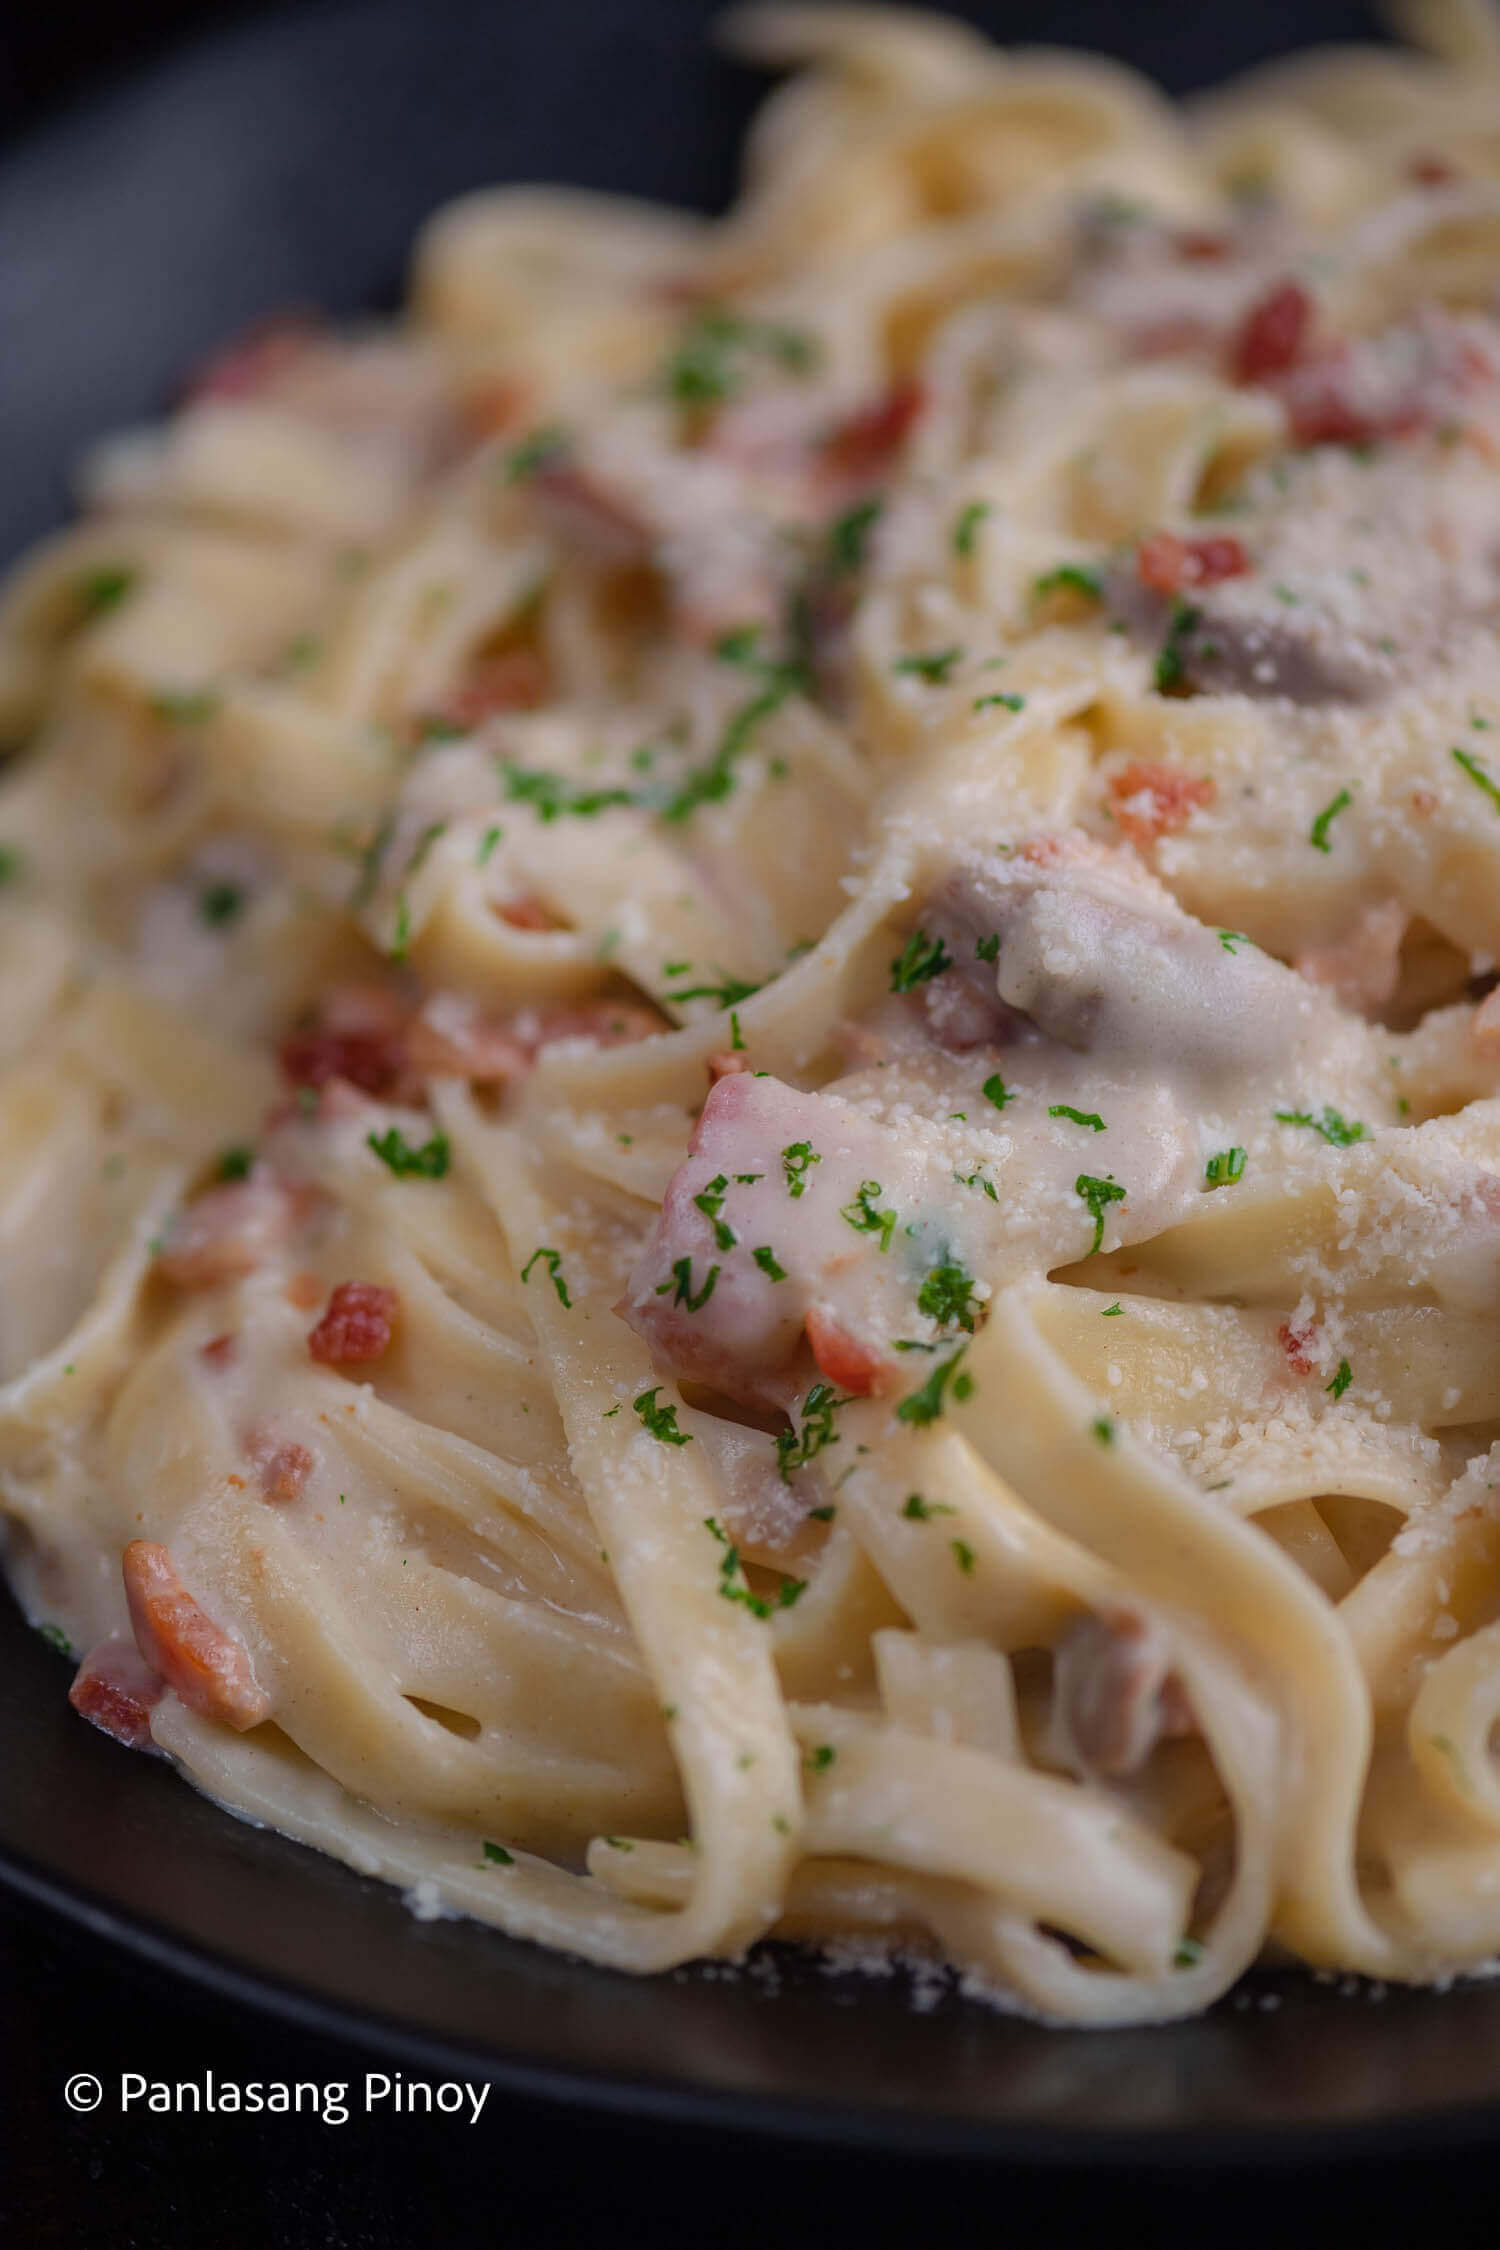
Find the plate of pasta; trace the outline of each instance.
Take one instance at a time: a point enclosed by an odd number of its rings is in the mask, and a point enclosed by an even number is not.
[[[808,2097],[808,2056],[847,2039],[827,1964],[878,1971],[876,2051],[829,2095],[930,2077],[920,2108],[984,2115],[972,2057],[1131,2056],[1133,2112],[1063,2098],[1051,2122],[1167,2121],[1163,2076],[1226,2037],[1360,2045],[1371,1990],[1432,2039],[1441,2104],[1487,2097],[1464,2050],[1500,1950],[1500,511],[1500,18],[1476,0],[1403,9],[1404,45],[1311,51],[1179,103],[1111,59],[991,40],[939,14],[765,2],[719,27],[738,56],[780,76],[748,130],[739,195],[722,218],[575,186],[472,188],[425,222],[395,318],[268,317],[190,366],[168,411],[92,445],[73,521],[21,554],[0,587],[0,1509],[11,1590],[59,1657],[7,1633],[35,1722],[15,1801],[43,1794],[41,1754],[120,1812],[125,1918],[170,1894],[159,1942],[215,1944],[203,1868],[245,1893],[238,1968],[347,2006],[377,1943],[383,2012],[478,2048],[512,1997],[541,2073],[565,2068],[545,2018],[566,1989],[598,2077],[657,2037],[687,2082],[707,2007],[759,2095]],[[7,1844],[32,1887],[73,1880],[91,1815],[65,1796]],[[140,1818],[190,1839],[163,1890]],[[288,1897],[297,1962],[254,1935]]]

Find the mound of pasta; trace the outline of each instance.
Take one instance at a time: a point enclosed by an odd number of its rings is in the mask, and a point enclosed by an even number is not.
[[[0,594],[0,1271],[0,1499],[21,1603],[76,1659],[76,1709],[228,1805],[451,1911],[628,1971],[738,1953],[765,1934],[928,1947],[1005,2003],[1066,2023],[1149,2021],[1199,2011],[1266,1952],[1389,1979],[1449,1976],[1500,1940],[1500,132],[1500,29],[1478,5],[1413,9],[1423,48],[1318,53],[1178,110],[1112,63],[991,46],[938,16],[774,5],[732,19],[744,51],[798,69],[753,128],[742,200],[718,223],[560,189],[476,193],[429,225],[401,325],[358,335],[270,322],[194,372],[170,421],[108,442],[86,468],[81,520],[24,561]]]

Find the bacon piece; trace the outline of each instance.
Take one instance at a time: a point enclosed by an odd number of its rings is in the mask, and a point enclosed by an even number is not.
[[[856,1396],[872,1396],[887,1387],[896,1372],[894,1361],[876,1351],[844,1326],[830,1306],[814,1303],[806,1314],[805,1329],[820,1374],[840,1391]]]
[[[318,1459],[311,1449],[295,1441],[279,1441],[273,1432],[258,1427],[247,1433],[244,1442],[246,1456],[257,1469],[263,1493],[268,1500],[287,1502],[298,1499]]]
[[[1192,263],[1219,262],[1233,256],[1234,246],[1231,236],[1206,230],[1181,230],[1172,237],[1172,246],[1178,259]]]
[[[1138,1772],[1161,1740],[1197,1731],[1186,1696],[1171,1673],[1171,1648],[1163,1631],[1138,1611],[1120,1606],[1080,1620],[1063,1637],[1054,1652],[1053,1743],[1062,1761],[1087,1776],[1123,1777]]]
[[[146,1664],[133,1642],[114,1635],[97,1644],[84,1658],[69,1689],[69,1700],[73,1708],[98,1729],[129,1748],[148,1751],[154,1748],[149,1714],[165,1692],[165,1681]]]
[[[1174,594],[1186,587],[1208,585],[1249,573],[1252,565],[1239,539],[1221,535],[1185,539],[1166,531],[1156,531],[1141,541],[1137,555],[1137,570],[1144,585],[1159,593]]]
[[[1456,168],[1444,158],[1428,153],[1420,153],[1409,159],[1404,174],[1413,184],[1429,187],[1443,186],[1454,183],[1460,176]]]
[[[214,1337],[200,1347],[199,1356],[206,1365],[215,1371],[220,1371],[229,1365],[236,1356],[238,1341],[236,1333],[226,1331]]]
[[[309,1355],[316,1361],[329,1364],[363,1363],[380,1359],[390,1346],[400,1302],[398,1293],[384,1286],[350,1281],[335,1286],[321,1321],[308,1333]]]
[[[1146,848],[1164,835],[1176,833],[1186,826],[1194,810],[1211,805],[1216,799],[1216,785],[1210,776],[1191,776],[1180,769],[1159,761],[1133,761],[1109,777],[1108,788],[1115,817],[1122,834],[1138,848]]]
[[[526,413],[529,403],[529,393],[526,385],[514,377],[500,377],[474,384],[464,394],[461,404],[462,419],[467,430],[477,438],[494,436],[516,428]]]
[[[1293,366],[1303,354],[1312,324],[1314,305],[1307,291],[1295,282],[1285,281],[1254,303],[1230,344],[1229,363],[1234,379],[1243,384],[1256,384]]]
[[[1356,445],[1409,436],[1459,420],[1476,390],[1495,381],[1495,363],[1474,336],[1447,314],[1429,311],[1380,335],[1340,342],[1303,359],[1276,383],[1295,443],[1305,446],[1328,443]]]
[[[189,369],[179,394],[184,405],[206,400],[224,401],[250,399],[267,391],[321,341],[320,326],[314,314],[292,311],[271,315],[249,325],[241,333]]]
[[[1316,1339],[1317,1331],[1314,1323],[1295,1323],[1288,1321],[1278,1327],[1277,1338],[1294,1373],[1304,1375],[1312,1373],[1317,1363],[1311,1349]]]
[[[543,655],[530,646],[519,646],[476,661],[459,683],[428,716],[448,726],[466,730],[480,725],[489,717],[509,711],[534,709],[547,700],[552,685]]]
[[[180,1287],[210,1287],[253,1271],[282,1246],[290,1232],[294,1211],[293,1197],[258,1164],[248,1179],[211,1188],[176,1215],[154,1269],[165,1281]]]
[[[380,987],[336,987],[325,996],[315,1024],[297,1029],[283,1041],[279,1056],[281,1070],[293,1085],[318,1088],[338,1078],[377,1098],[389,1098],[401,1089],[407,1064],[405,1048],[406,1010],[397,995]]]
[[[139,1538],[126,1547],[121,1563],[132,1629],[143,1660],[176,1692],[184,1704],[205,1717],[243,1732],[261,1723],[271,1712],[270,1698],[256,1681],[251,1660],[241,1641],[212,1620],[183,1584],[166,1546]]]
[[[828,435],[822,448],[823,465],[836,477],[856,484],[875,480],[887,472],[905,443],[926,402],[925,388],[918,382],[909,379],[894,383],[882,397],[856,411]]]

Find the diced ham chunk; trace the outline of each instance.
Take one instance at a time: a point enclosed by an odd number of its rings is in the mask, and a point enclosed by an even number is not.
[[[132,1628],[142,1659],[176,1692],[183,1703],[202,1716],[242,1732],[259,1724],[270,1714],[271,1700],[256,1680],[251,1660],[242,1643],[208,1616],[183,1583],[164,1544],[135,1539],[123,1551],[123,1577]]]
[[[250,1273],[277,1253],[287,1240],[296,1211],[292,1196],[263,1166],[256,1166],[247,1179],[210,1189],[176,1215],[154,1268],[165,1281],[184,1288],[212,1287]]]
[[[706,1066],[711,1084],[715,1084],[722,1078],[745,1073],[751,1068],[750,1059],[746,1052],[735,1050],[718,1050],[705,1057]]]
[[[1171,1670],[1172,1652],[1164,1632],[1137,1611],[1121,1607],[1084,1618],[1066,1633],[1055,1649],[1052,1718],[1053,1746],[1061,1761],[1086,1777],[1122,1778],[1140,1771],[1160,1741],[1197,1731],[1189,1704]]]
[[[325,1313],[308,1335],[309,1354],[316,1361],[334,1365],[375,1361],[384,1355],[392,1340],[400,1302],[398,1292],[380,1285],[357,1282],[340,1283],[331,1294]]]
[[[826,1379],[850,1394],[894,1388],[906,1372],[892,1349],[893,1338],[936,1333],[915,1303],[926,1273],[960,1233],[950,1165],[913,1149],[834,1097],[800,1091],[768,1075],[737,1073],[719,1079],[708,1095],[684,1161],[668,1186],[658,1223],[617,1309],[667,1370],[750,1404],[787,1406],[810,1386],[809,1342]],[[976,1196],[961,1217],[981,1227],[1000,1207]]]
[[[75,1710],[97,1728],[129,1748],[148,1751],[154,1748],[149,1714],[165,1692],[165,1681],[149,1667],[132,1641],[113,1636],[97,1644],[82,1661],[69,1690],[69,1700]]]
[[[1217,789],[1212,777],[1190,775],[1179,768],[1160,761],[1133,761],[1110,776],[1107,786],[1114,815],[1122,835],[1140,849],[1185,828],[1195,810],[1213,805]]]

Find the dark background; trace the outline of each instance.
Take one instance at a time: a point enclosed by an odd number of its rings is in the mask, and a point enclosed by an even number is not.
[[[246,0],[212,9],[195,0],[85,10],[61,0],[0,0],[0,428],[0,560],[61,515],[69,457],[103,428],[161,407],[183,362],[256,313],[314,298],[345,314],[393,299],[412,228],[442,197],[492,177],[551,176],[713,205],[731,191],[734,146],[758,85],[704,50],[704,0]],[[992,2168],[825,2156],[690,2131],[583,2119],[492,2094],[481,2124],[360,2118],[336,2129],[292,2120],[71,2118],[60,2093],[71,2071],[358,2080],[380,2058],[268,2020],[120,1954],[0,1891],[0,2242],[42,2250],[422,2250],[437,2244],[717,2246],[1014,2240],[1022,2230],[1061,2244],[1099,2235],[1110,2250],[1169,2242],[1316,2241],[1333,2225],[1363,2242],[1493,2241],[1491,2165],[1480,2157],[1351,2166],[1317,2175],[1023,2177]],[[1121,53],[1184,91],[1308,39],[1370,34],[1368,9],[1278,1],[1236,8],[1062,0],[1049,7],[971,1],[959,9],[998,32]]]

